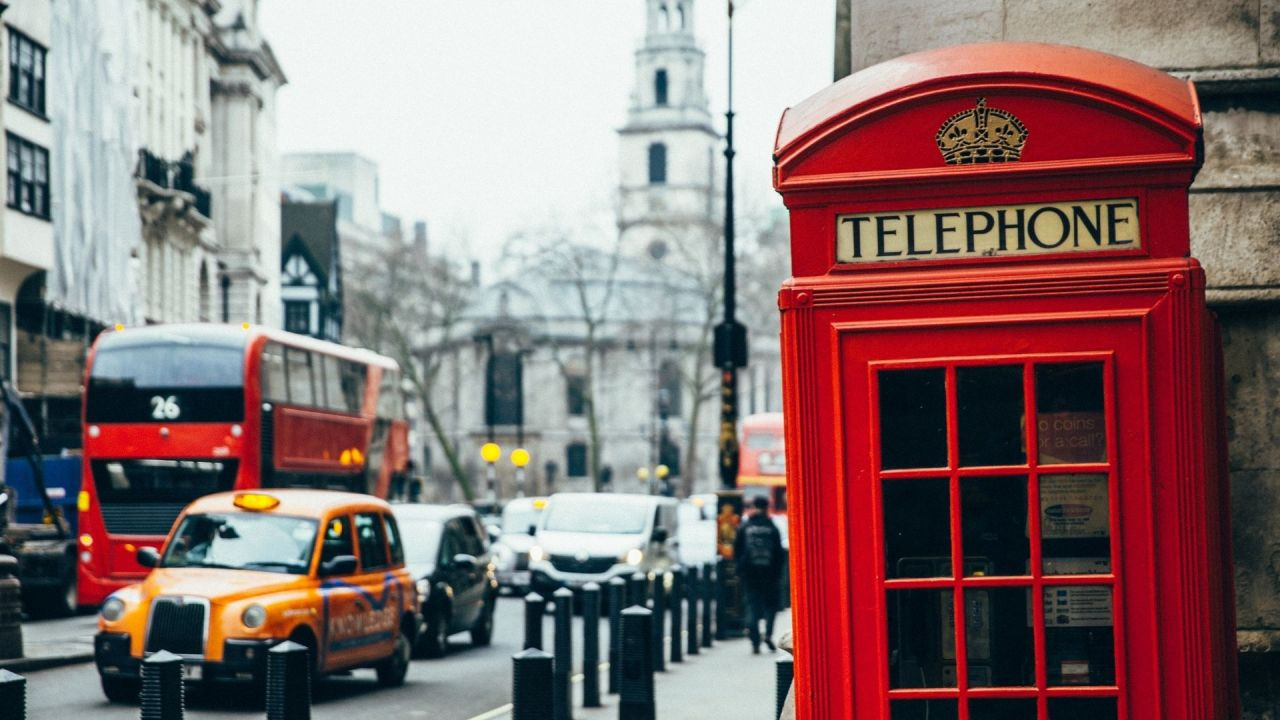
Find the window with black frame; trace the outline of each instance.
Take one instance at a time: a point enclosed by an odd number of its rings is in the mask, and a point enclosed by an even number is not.
[[[46,78],[46,49],[21,32],[10,27],[9,32],[9,100],[16,104],[41,116],[45,116]]]
[[[50,219],[49,168],[49,155],[46,149],[12,133],[7,133],[7,206],[25,214],[46,219]]]

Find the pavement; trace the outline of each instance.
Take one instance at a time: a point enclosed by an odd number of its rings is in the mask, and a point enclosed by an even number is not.
[[[52,667],[93,661],[93,637],[97,630],[97,614],[82,614],[67,618],[24,621],[22,627],[24,657],[0,660],[0,668],[19,674]]]
[[[732,718],[736,720],[774,720],[776,708],[776,660],[786,654],[782,649],[770,654],[764,647],[759,655],[752,654],[749,641],[745,638],[716,640],[712,648],[702,648],[697,656],[686,655],[681,663],[665,662],[665,671],[655,673],[655,704],[657,720],[706,720],[713,717]],[[608,664],[602,662],[600,678],[602,708],[582,708],[582,674],[574,675],[573,691],[575,699],[572,715],[575,720],[617,720],[619,696],[608,694]],[[780,636],[791,627],[791,612],[785,609],[777,616],[775,636]],[[500,720],[512,717],[508,707],[469,720]],[[608,648],[602,643],[602,653]]]
[[[712,648],[701,648],[699,655],[686,655],[681,663],[666,662],[666,671],[655,673],[655,693],[656,717],[660,720],[705,720],[710,717],[771,720],[775,712],[776,661],[784,652],[752,654],[748,639],[716,640]],[[69,618],[29,621],[23,624],[25,658],[0,661],[0,668],[21,674],[53,667],[91,662],[93,657],[92,639],[96,629],[96,615],[80,615]],[[575,675],[573,684],[575,720],[613,720],[618,716],[618,696],[608,694],[608,664],[603,662],[600,668],[601,708],[582,708],[582,673]],[[472,717],[468,720],[499,720],[511,717],[511,708],[509,704]],[[780,636],[790,628],[790,610],[778,614],[775,635]],[[500,664],[508,694],[510,661],[508,655]],[[607,633],[602,625],[601,654],[607,652]],[[682,647],[688,642],[681,632]]]

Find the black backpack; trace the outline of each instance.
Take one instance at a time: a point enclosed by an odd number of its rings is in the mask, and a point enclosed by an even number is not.
[[[745,565],[754,568],[769,568],[773,566],[775,561],[775,535],[776,531],[771,524],[748,522],[740,530],[744,535],[743,548]]]

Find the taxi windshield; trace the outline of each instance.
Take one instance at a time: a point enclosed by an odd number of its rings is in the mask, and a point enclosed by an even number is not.
[[[318,525],[315,520],[297,517],[248,513],[194,514],[185,517],[165,551],[161,566],[170,568],[193,567],[236,569],[295,574],[304,574],[308,571]]]

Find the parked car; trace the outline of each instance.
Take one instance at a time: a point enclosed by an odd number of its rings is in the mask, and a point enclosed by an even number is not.
[[[136,702],[140,687],[140,665],[145,656],[163,649],[183,657],[186,679],[265,682],[267,649],[286,639],[310,648],[314,675],[362,667],[375,667],[380,685],[402,684],[408,669],[412,644],[419,624],[417,592],[406,564],[397,524],[388,504],[368,495],[312,490],[217,493],[195,500],[183,510],[160,552],[148,547],[137,550],[138,563],[154,569],[142,583],[130,585],[110,595],[101,607],[95,645],[95,660],[105,696],[113,702]]]
[[[546,596],[562,586],[577,590],[589,582],[604,584],[614,577],[631,575],[638,571],[663,571],[676,562],[678,545],[678,523],[677,500],[668,497],[632,494],[590,493],[562,493],[551,496],[537,526],[535,544],[530,550],[530,567],[534,590]]]
[[[534,544],[534,531],[548,500],[543,497],[510,499],[503,510],[499,536],[492,546],[500,589],[519,594],[527,592],[531,585],[531,574],[529,570],[529,550]]]
[[[498,586],[485,529],[474,509],[466,505],[399,504],[393,510],[404,535],[406,563],[415,580],[424,625],[418,635],[415,653],[428,657],[440,657],[447,653],[449,636],[467,630],[474,645],[487,646],[491,643]]]

